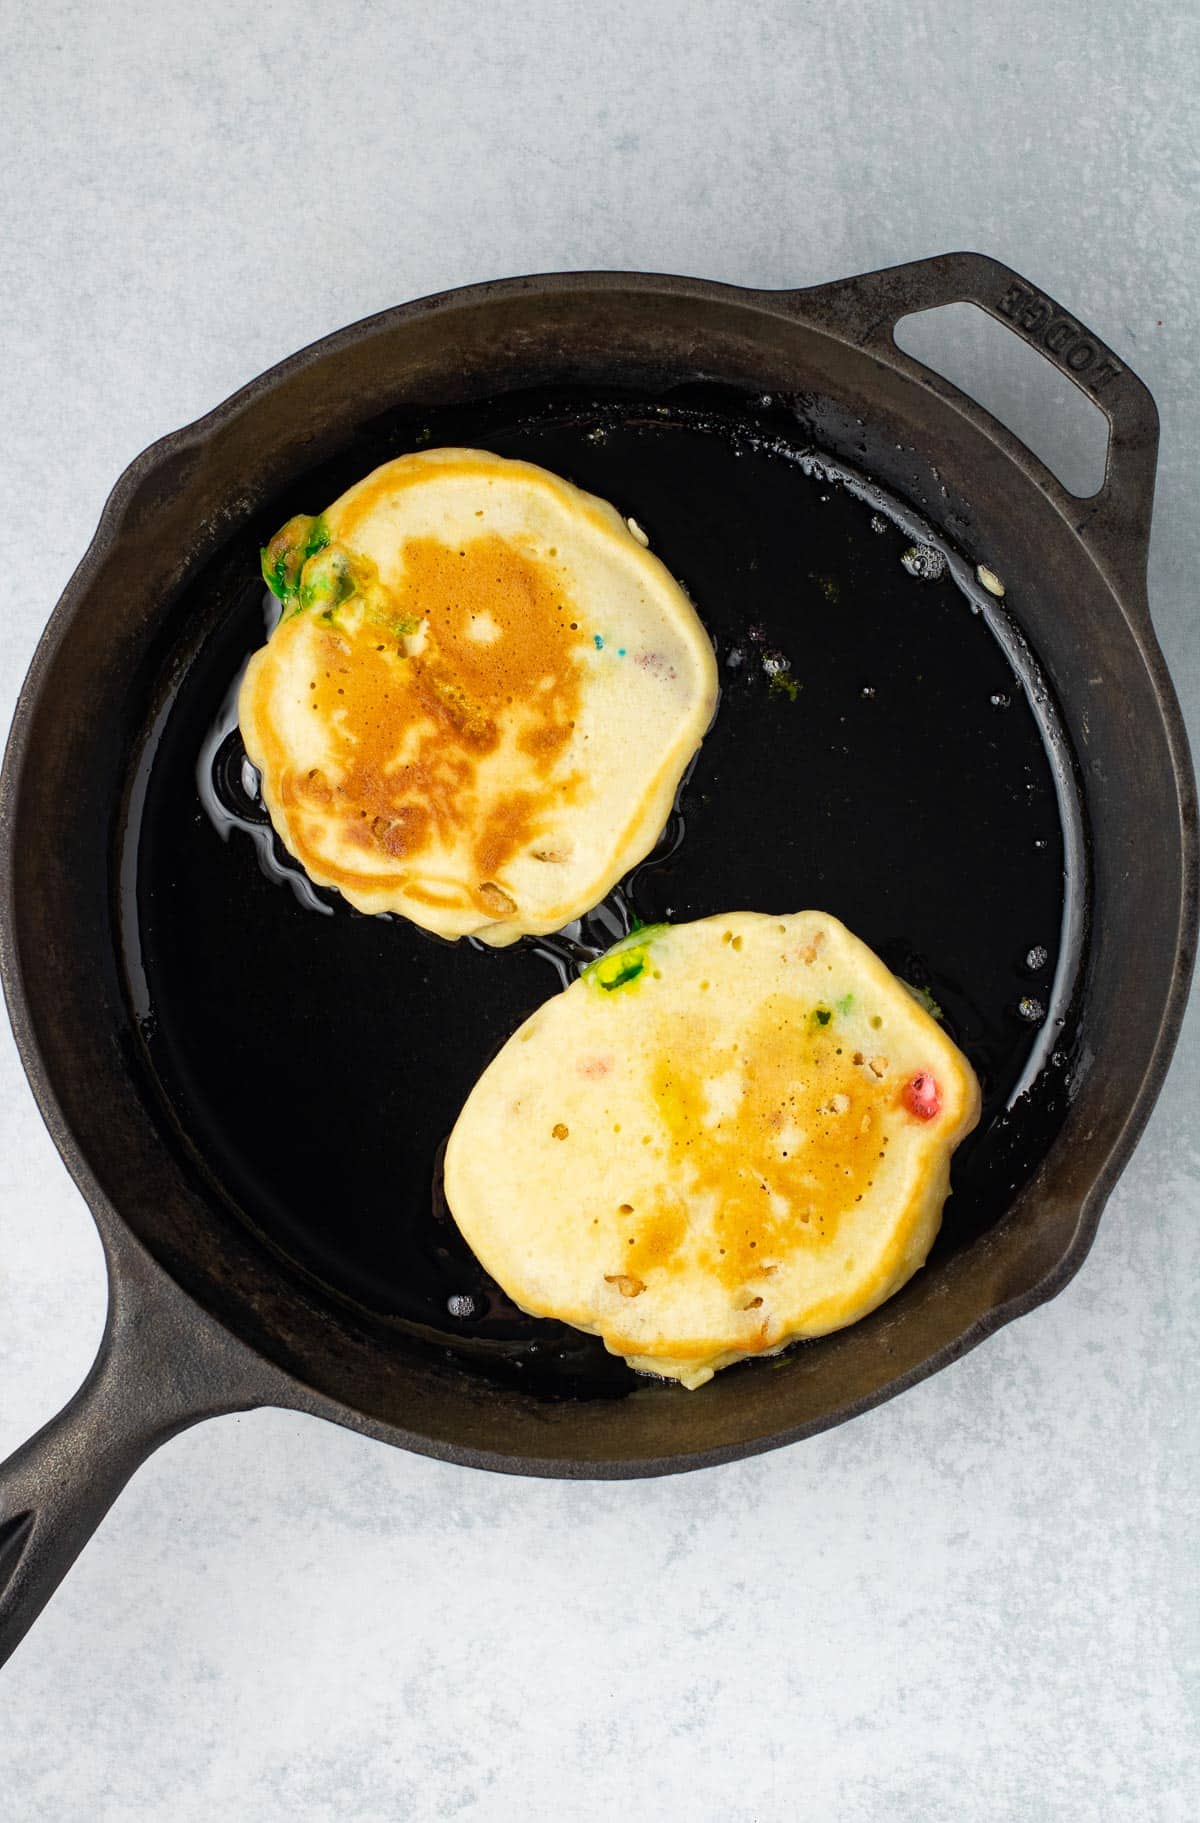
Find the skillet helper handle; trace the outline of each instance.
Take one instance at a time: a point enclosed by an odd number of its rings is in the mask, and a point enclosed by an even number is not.
[[[104,1337],[88,1378],[62,1411],[0,1466],[0,1666],[15,1650],[134,1471],[166,1440],[206,1417],[265,1403],[264,1395],[242,1381],[237,1358],[247,1353],[198,1310],[139,1250],[110,1270],[109,1307]]]
[[[962,301],[977,306],[1044,355],[1102,411],[1110,424],[1105,473],[1100,491],[1086,500],[1074,495],[1039,465],[1039,484],[1049,493],[1113,584],[1144,606],[1148,549],[1158,442],[1158,413],[1148,388],[1103,341],[1033,284],[990,256],[960,251],[789,294],[801,313],[810,299],[838,331],[863,347],[877,347],[889,362],[932,386],[991,434],[996,422],[975,400],[897,346],[892,331],[906,315]]]

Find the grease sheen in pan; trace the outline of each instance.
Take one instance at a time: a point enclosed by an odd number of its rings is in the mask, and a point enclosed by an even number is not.
[[[973,587],[974,567],[924,532],[905,506],[822,459],[800,440],[788,408],[711,390],[662,398],[560,391],[386,415],[329,460],[297,476],[193,580],[180,604],[171,685],[142,765],[124,923],[130,987],[157,1084],[209,1180],[242,1219],[366,1323],[429,1337],[479,1372],[553,1396],[620,1396],[640,1382],[598,1339],[518,1311],[472,1256],[444,1206],[440,1151],[476,1080],[517,1026],[639,918],[684,922],[742,905],[785,912],[816,903],[847,924],[905,981],[929,991],[982,1084],[982,1119],[954,1157],[955,1191],[933,1254],[962,1247],[997,1220],[1063,1120],[1083,881],[1077,801],[1051,693],[1002,604]],[[274,836],[237,734],[236,693],[243,666],[265,637],[258,550],[289,517],[337,496],[380,463],[427,444],[481,447],[544,466],[636,518],[693,601],[717,650],[722,701],[659,845],[580,925],[497,952],[470,941],[448,945],[401,919],[363,915],[307,878]],[[905,554],[929,541],[944,554],[937,574],[914,575]]]

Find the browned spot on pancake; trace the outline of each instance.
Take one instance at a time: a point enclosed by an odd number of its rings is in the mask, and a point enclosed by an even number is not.
[[[481,874],[485,879],[498,872],[512,855],[527,846],[534,837],[539,820],[544,813],[544,803],[539,794],[531,791],[506,793],[489,807],[479,826],[473,851]]]
[[[733,1289],[744,1285],[772,1261],[800,1247],[821,1248],[835,1240],[840,1215],[868,1188],[878,1159],[878,1142],[861,1121],[875,1096],[862,1075],[811,1022],[811,1004],[781,993],[766,999],[742,1036],[738,1052],[715,1045],[702,1020],[675,1021],[650,1075],[653,1097],[669,1136],[668,1178],[679,1190],[661,1194],[656,1208],[638,1223],[628,1265],[643,1274],[651,1266],[681,1271],[688,1262],[681,1245],[688,1228],[687,1205],[715,1204],[711,1249],[705,1241],[698,1262]],[[743,1090],[737,1108],[714,1117],[708,1093],[713,1078],[737,1070]]]
[[[574,723],[560,721],[533,727],[520,736],[518,743],[520,749],[536,759],[553,760],[570,739]]]
[[[474,902],[495,915],[505,865],[544,834],[551,814],[578,793],[583,777],[560,766],[579,711],[585,639],[553,568],[498,535],[485,534],[453,547],[430,537],[409,538],[403,546],[403,582],[381,604],[372,597],[359,630],[322,629],[310,700],[333,744],[330,767],[339,778],[334,786],[325,772],[284,773],[277,788],[285,811],[319,807],[355,845],[396,862],[396,880],[412,894],[423,854],[468,840],[475,873]],[[496,794],[480,776],[481,763],[508,735],[520,754],[522,786]],[[379,638],[380,610],[394,623],[424,623],[424,649],[410,658],[401,642]],[[324,851],[299,856],[349,883],[380,886],[388,876],[339,868]],[[288,826],[298,836],[300,820],[292,815]],[[425,903],[463,903],[426,896]]]
[[[625,1252],[626,1266],[641,1276],[657,1268],[668,1268],[677,1258],[688,1229],[688,1212],[686,1202],[680,1197],[662,1192],[655,1208],[643,1218],[631,1221]]]
[[[407,897],[435,909],[456,909],[467,903],[467,894],[459,889],[440,892],[417,883],[410,883],[406,889]]]

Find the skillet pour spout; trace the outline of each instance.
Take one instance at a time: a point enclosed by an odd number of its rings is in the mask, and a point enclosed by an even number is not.
[[[986,256],[961,252],[798,291],[764,292],[659,275],[563,274],[485,284],[392,309],[315,343],[139,457],[121,479],[41,641],[21,694],[0,777],[0,973],[22,1061],[50,1132],[94,1215],[106,1250],[111,1304],[97,1364],[69,1406],[0,1468],[0,1661],[11,1653],[129,1476],[159,1444],[206,1416],[276,1403],[451,1462],[523,1474],[611,1478],[681,1472],[791,1443],[860,1414],[944,1366],[1060,1289],[1079,1266],[1158,1093],[1182,1018],[1196,936],[1196,799],[1180,713],[1150,622],[1145,583],[1158,421],[1148,390],[1102,342],[1036,287]],[[751,892],[779,912],[827,900],[907,977],[924,968],[970,1054],[991,1059],[990,1104],[929,1265],[891,1301],[855,1327],[723,1374],[697,1395],[629,1375],[561,1330],[534,1329],[473,1280],[474,1329],[447,1314],[442,1273],[472,1271],[430,1190],[437,1139],[493,1044],[553,988],[544,957],[405,949],[407,973],[376,966],[415,937],[344,910],[316,917],[279,878],[265,879],[245,829],[213,831],[197,795],[195,726],[205,732],[263,622],[252,580],[260,543],[297,511],[313,512],[380,460],[452,437],[505,451],[537,451],[638,517],[716,635],[726,686],[711,748],[745,795],[719,790],[700,761],[682,800],[686,831],[622,888],[642,918],[733,909]],[[376,1205],[366,1176],[305,1206],[316,1151],[285,1186],[248,1156],[256,1083],[226,1080],[249,1051],[236,1009],[266,989],[273,955],[312,993],[336,955],[352,986],[348,1019],[384,1012],[438,1053],[431,1069],[414,1050],[398,1088],[375,1069],[387,1114],[357,1132],[345,1156],[368,1157],[378,1128],[422,1137],[407,1171],[428,1208]],[[1091,499],[1076,499],[988,412],[895,345],[893,326],[909,313],[965,300],[1031,344],[1100,406],[1111,426],[1105,482]],[[227,895],[208,924],[245,951],[241,996],[218,1010],[232,1039],[219,1071],[204,1076],[195,1005],[158,992],[173,963],[153,931],[176,878],[213,893]],[[1060,931],[1028,931],[1020,948],[1058,945],[1044,1021],[1022,1028],[1006,978],[1020,955],[976,973],[954,923],[987,897],[993,864],[1015,878],[1036,864],[1057,869],[1041,904],[1064,906]],[[775,630],[814,663],[801,713],[758,674],[731,616],[768,578],[772,603],[836,601],[838,611]],[[950,567],[916,619],[870,630],[878,678],[834,660],[832,643],[889,586],[906,538],[936,543]],[[976,877],[947,856],[914,778],[923,726],[979,788],[958,852],[979,857]],[[997,769],[1024,729],[1049,836],[1011,848]],[[967,687],[934,627],[1009,680],[973,749]],[[893,715],[891,756],[847,803],[869,723],[837,735],[850,710]],[[865,852],[875,852],[910,900],[852,902]],[[823,786],[794,802],[769,768],[787,756]],[[967,599],[979,563],[1004,579],[1004,604]],[[440,1012],[455,974],[478,1030]],[[801,512],[824,567],[809,577],[797,557]],[[756,539],[762,570],[741,563],[738,528]],[[910,711],[907,664],[933,693]],[[416,1282],[438,1291],[420,1311],[403,1301]],[[198,979],[212,960],[197,949],[183,958]]]

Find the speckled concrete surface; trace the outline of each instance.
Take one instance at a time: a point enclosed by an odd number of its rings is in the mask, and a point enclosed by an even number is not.
[[[412,1459],[311,1421],[271,1412],[206,1425],[169,1445],[137,1478],[4,1676],[0,1719],[0,1812],[15,1823],[174,1823],[657,1818],[1184,1823],[1200,1811],[1195,1741],[1197,1676],[1195,1359],[1200,1220],[1199,1024],[1193,1015],[1162,1101],[1084,1269],[1064,1295],[930,1383],[853,1425],[777,1456],[665,1483],[580,1486],[511,1481]],[[504,273],[575,266],[658,268],[768,285],[799,284],[959,246],[993,251],[1070,306],[1148,380],[1165,427],[1151,575],[1154,612],[1196,736],[1200,731],[1196,120],[1200,27],[1192,5],[889,0],[877,5],[614,0],[602,9],[557,4],[80,6],[4,6],[0,392],[6,535],[0,711],[5,721],[44,619],[88,539],[109,484],[146,441],[200,413],[262,367],[334,326],[413,294]],[[89,1362],[103,1319],[100,1253],[87,1215],[43,1131],[5,1030],[0,1046],[0,1453],[15,1445],[70,1394]],[[1052,412],[1052,390],[1000,375],[1016,412]]]

